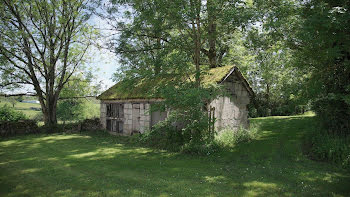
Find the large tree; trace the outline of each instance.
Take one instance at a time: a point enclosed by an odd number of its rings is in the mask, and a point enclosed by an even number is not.
[[[200,78],[199,76],[203,69],[200,65],[205,64],[212,68],[222,65],[224,56],[228,54],[229,42],[232,38],[232,33],[240,29],[253,18],[250,1],[238,0],[207,0],[209,1],[193,0],[158,1],[152,0],[143,1],[141,0],[129,0],[127,1],[112,1],[112,3],[108,8],[107,18],[115,29],[120,32],[112,44],[116,48],[116,52],[125,68],[124,73],[130,74],[131,72],[137,75],[167,73],[176,71],[196,73],[196,80],[198,85]],[[116,10],[117,15],[112,17]],[[119,9],[123,6],[124,9]]]
[[[86,22],[89,16],[85,8],[88,1],[82,0],[0,0],[0,57],[8,62],[0,67],[1,81],[3,87],[8,86],[28,84],[33,87],[39,99],[44,117],[45,125],[53,125],[57,123],[56,112],[57,103],[61,91],[64,86],[69,80],[73,73],[77,71],[83,60],[90,43],[89,38],[91,35]]]
[[[308,70],[311,74],[309,78],[306,82],[308,88],[306,92],[309,97],[313,100],[313,107],[321,121],[320,121],[330,133],[343,134],[350,135],[350,27],[350,2],[346,0],[333,1],[329,0],[325,0],[319,1],[311,0],[305,3],[301,13],[302,21],[299,32],[296,37],[296,41],[298,48],[295,54],[296,59],[299,63],[299,69]]]

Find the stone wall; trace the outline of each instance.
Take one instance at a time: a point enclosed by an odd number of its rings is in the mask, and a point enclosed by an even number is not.
[[[22,134],[38,133],[39,131],[39,129],[36,122],[33,120],[21,120],[17,121],[0,121],[0,136],[8,136]]]
[[[246,128],[249,126],[248,121],[248,111],[247,106],[250,102],[249,93],[243,85],[241,81],[237,79],[237,78],[234,74],[230,79],[224,82],[224,87],[225,85],[230,95],[219,97],[211,102],[210,107],[215,107],[215,115],[216,119],[215,126],[216,130],[219,131],[225,128],[230,128],[235,130],[242,126]]]

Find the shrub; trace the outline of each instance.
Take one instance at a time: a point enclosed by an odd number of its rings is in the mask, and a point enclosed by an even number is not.
[[[94,104],[93,102],[87,99],[68,99],[60,101],[59,102],[57,108],[57,118],[60,120],[64,121],[81,120],[100,117],[99,116],[99,106]]]
[[[27,119],[27,117],[22,112],[18,111],[15,110],[7,105],[3,105],[5,106],[0,107],[0,121],[17,121]]]
[[[313,103],[313,108],[319,120],[323,127],[327,129],[327,131],[339,135],[350,135],[350,99],[346,100],[344,95],[331,93],[326,96],[316,99]],[[350,98],[349,94],[347,97]],[[349,89],[350,92],[350,86]]]
[[[36,121],[41,122],[39,121],[44,121],[44,116],[42,112],[38,113],[34,116],[33,120],[34,119]]]
[[[248,142],[255,138],[258,130],[256,126],[251,126],[251,128],[249,129],[245,129],[242,127],[236,130],[230,129],[232,128],[227,128],[221,131],[216,135],[215,140],[220,146],[227,148],[231,148],[240,143],[244,142]]]
[[[179,121],[178,117],[176,113],[171,115],[164,121],[160,122],[154,126],[151,130],[140,135],[139,141],[144,144],[148,146],[160,149],[189,154],[209,155],[217,151],[219,147],[214,141],[207,138],[201,138],[192,133],[190,129],[194,129],[197,125],[186,125],[180,129],[174,120]],[[205,135],[202,133],[202,137]],[[204,133],[205,131],[201,131]]]
[[[320,161],[325,161],[335,163],[340,165],[346,168],[350,168],[350,136],[345,136],[341,137],[337,135],[323,131],[314,131],[305,137],[304,142],[304,146],[306,149],[306,154],[312,159]]]
[[[177,130],[175,126],[173,126],[169,120],[168,120],[157,123],[150,131],[145,132],[145,133],[140,135],[139,141],[144,144],[151,147],[173,151],[179,151],[181,146],[184,144],[183,136],[181,131]]]

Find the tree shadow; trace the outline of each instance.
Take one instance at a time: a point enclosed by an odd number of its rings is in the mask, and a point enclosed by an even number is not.
[[[309,160],[300,151],[300,138],[311,126],[305,128],[305,124],[309,124],[313,121],[309,117],[293,118],[268,119],[258,120],[262,133],[260,138],[245,144],[238,145],[231,151],[219,153],[209,156],[196,156],[180,154],[146,148],[127,143],[127,138],[111,136],[107,134],[95,133],[41,135],[32,135],[9,138],[0,141],[0,194],[23,195],[76,196],[166,196],[258,196],[331,195],[348,195],[350,191],[350,173],[326,163],[321,163]]]

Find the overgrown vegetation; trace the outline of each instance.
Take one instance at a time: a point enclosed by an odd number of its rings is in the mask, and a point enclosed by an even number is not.
[[[229,128],[224,129],[217,134],[215,140],[219,145],[225,148],[233,148],[235,145],[246,142],[249,142],[257,137],[258,131],[259,131],[257,126],[253,125],[251,125],[249,129],[246,129],[242,127],[236,130]]]
[[[318,131],[320,130],[314,130],[305,137],[304,146],[306,153],[310,158],[315,160],[322,161],[331,162],[336,164],[345,168],[350,168],[350,136],[345,136],[347,135],[340,136],[333,133],[330,133],[324,130]]]
[[[225,150],[223,149],[229,150],[240,144],[249,142],[257,138],[258,133],[259,129],[256,125],[252,125],[248,130],[242,127],[236,130],[229,128],[224,129],[217,133],[213,132],[211,137],[204,133],[197,140],[192,136],[187,136],[189,131],[187,130],[192,127],[185,127],[182,129],[177,127],[173,120],[174,116],[170,116],[170,118],[155,125],[151,130],[137,136],[139,141],[143,144],[147,146],[159,149],[167,150],[175,152],[179,152],[191,154],[208,155]],[[202,125],[208,126],[206,123]],[[206,129],[202,131],[207,131]]]
[[[92,100],[91,100],[83,98],[79,99],[67,99],[62,101],[58,101],[57,112],[58,119],[64,122],[69,121],[75,121],[87,119],[95,118],[99,117],[99,105]]]
[[[179,86],[170,85],[159,87],[158,93],[165,99],[165,101],[154,105],[152,110],[162,110],[160,111],[170,110],[170,114],[166,120],[156,125],[151,131],[146,133],[141,139],[148,144],[159,148],[177,151],[200,153],[208,151],[202,151],[201,148],[206,148],[212,145],[215,133],[212,125],[215,121],[209,119],[208,112],[204,109],[208,100],[211,100],[212,97],[218,94],[214,87],[208,88],[197,88],[194,83],[185,82]]]
[[[26,119],[28,118],[24,115],[25,114],[19,111],[16,111],[14,108],[9,106],[5,104],[6,105],[0,106],[0,121],[17,121]]]

